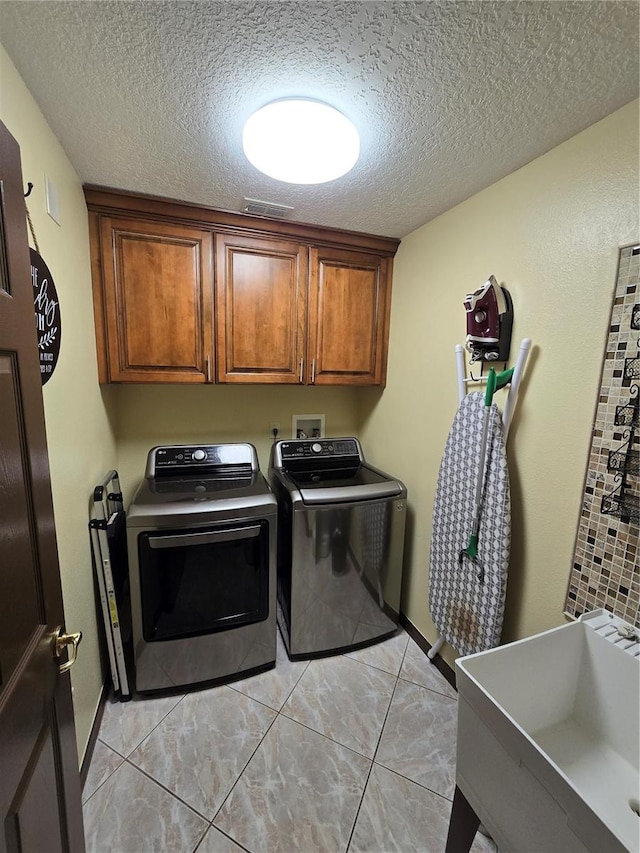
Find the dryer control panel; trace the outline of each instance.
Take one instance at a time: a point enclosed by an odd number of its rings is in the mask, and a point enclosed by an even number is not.
[[[207,445],[196,445],[163,446],[152,448],[148,455],[146,473],[147,479],[169,475],[187,474],[197,469],[201,472],[206,471],[224,472],[225,470],[232,471],[247,468],[249,472],[258,470],[257,452],[251,444],[225,444]]]

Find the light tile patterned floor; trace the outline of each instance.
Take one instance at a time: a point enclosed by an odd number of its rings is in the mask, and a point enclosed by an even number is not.
[[[456,693],[404,630],[391,639],[358,652],[307,662],[290,662],[279,637],[276,669],[231,684],[169,697],[137,698],[128,703],[108,702],[83,793],[87,853],[285,853],[443,853],[455,778]],[[479,834],[472,853],[496,853],[495,845]]]

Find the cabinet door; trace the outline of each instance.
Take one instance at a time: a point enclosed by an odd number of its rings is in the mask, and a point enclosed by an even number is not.
[[[299,383],[303,381],[303,370],[308,252],[304,246],[286,240],[266,240],[225,234],[216,236],[216,294],[217,378],[219,382],[238,383]]]
[[[342,249],[312,249],[310,260],[309,330],[308,355],[308,382],[315,384],[383,385],[385,381],[388,339],[390,292],[391,259]]]
[[[212,356],[212,236],[210,232],[187,226],[102,217],[100,231],[102,263],[103,305],[106,322],[104,330],[109,382],[163,382],[200,383],[212,380],[213,371]]]

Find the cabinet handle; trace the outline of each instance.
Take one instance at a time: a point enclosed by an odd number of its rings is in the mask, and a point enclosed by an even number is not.
[[[207,355],[205,361],[206,376],[206,380],[209,384],[212,380],[211,375],[211,360],[209,355]]]
[[[303,379],[304,357],[300,359],[299,376],[299,382],[302,383]]]
[[[312,385],[315,381],[315,357],[312,361],[311,376],[311,383]]]

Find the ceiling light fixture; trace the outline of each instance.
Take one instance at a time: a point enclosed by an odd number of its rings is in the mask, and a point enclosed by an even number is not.
[[[246,156],[255,167],[268,176],[285,182],[297,184],[318,184],[333,180],[345,174],[355,165],[359,157],[360,145],[358,132],[350,120],[336,109],[319,101],[296,98],[275,101],[266,105],[251,115],[244,126],[243,135],[243,148]]]

